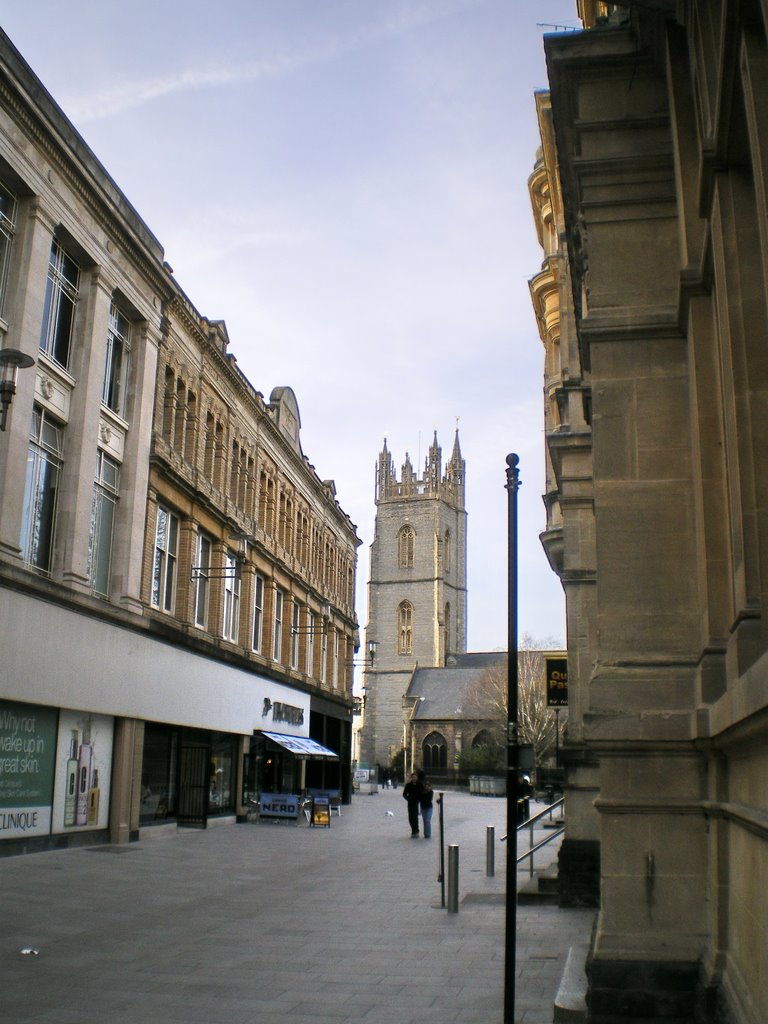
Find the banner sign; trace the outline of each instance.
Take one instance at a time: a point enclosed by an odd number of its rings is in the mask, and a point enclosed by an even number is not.
[[[568,665],[567,658],[557,657],[545,657],[546,701],[547,707],[556,708],[568,706]]]
[[[53,709],[0,700],[0,839],[44,835],[50,832],[57,731],[57,712]]]

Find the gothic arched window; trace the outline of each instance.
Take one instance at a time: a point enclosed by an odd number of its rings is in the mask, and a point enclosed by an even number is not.
[[[422,762],[425,771],[439,769],[447,769],[447,746],[445,738],[439,732],[431,732],[424,740],[422,746]]]
[[[398,653],[408,655],[412,653],[413,607],[409,601],[403,601],[398,608]]]
[[[444,536],[443,555],[444,570],[446,573],[451,571],[451,533],[449,529],[446,529]]]
[[[403,568],[409,568],[414,566],[414,552],[415,532],[412,526],[406,525],[401,528],[398,535],[398,554],[399,566]]]

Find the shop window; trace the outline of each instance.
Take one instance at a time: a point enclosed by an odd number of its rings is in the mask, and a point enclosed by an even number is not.
[[[159,823],[167,819],[175,817],[177,810],[177,771],[180,730],[148,723],[145,725],[142,770],[140,812],[140,825]]]

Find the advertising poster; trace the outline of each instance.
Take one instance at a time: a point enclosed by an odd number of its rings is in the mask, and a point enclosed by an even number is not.
[[[33,705],[0,700],[0,839],[27,837],[49,834],[51,826],[51,801],[53,788],[57,732],[57,710]]]
[[[557,657],[546,657],[546,682],[547,706],[551,708],[568,707],[568,663],[567,658]]]
[[[62,710],[59,717],[58,740],[53,808],[52,829],[54,833],[94,830],[109,827],[109,803],[114,725],[113,717],[73,711]]]

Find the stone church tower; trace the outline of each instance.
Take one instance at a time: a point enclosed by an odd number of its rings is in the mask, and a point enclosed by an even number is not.
[[[374,664],[367,663],[364,674],[365,704],[360,753],[363,762],[385,765],[403,748],[404,722],[403,698],[415,667],[443,667],[448,655],[466,651],[466,545],[465,464],[461,454],[457,430],[451,457],[443,473],[442,454],[436,434],[426,459],[423,478],[417,477],[407,453],[399,482],[385,441],[378,459],[376,474],[376,516],[374,538],[371,544],[366,651],[374,641],[376,646]]]

